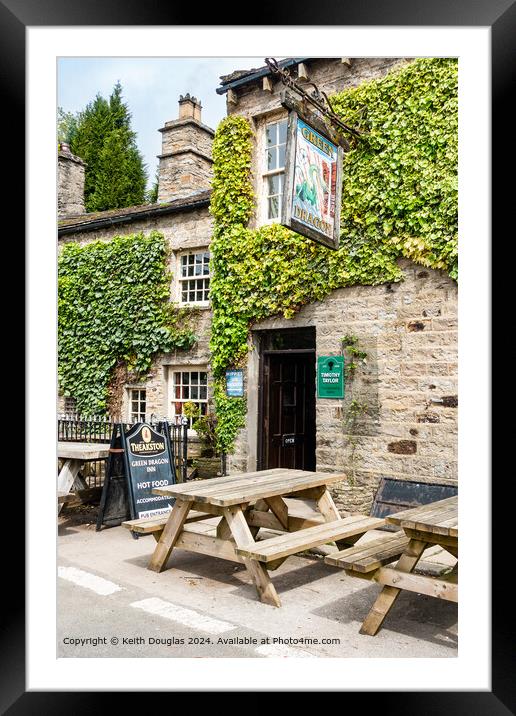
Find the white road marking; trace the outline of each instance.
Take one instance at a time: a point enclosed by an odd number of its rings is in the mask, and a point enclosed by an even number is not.
[[[222,633],[237,628],[235,625],[200,614],[195,611],[179,606],[156,597],[152,597],[137,602],[133,602],[130,606],[140,609],[149,613],[157,615],[189,627],[214,634]]]
[[[304,658],[311,658],[314,656],[308,652],[283,645],[275,645],[271,644],[269,645],[265,644],[255,649],[256,652],[263,656],[270,657]]]
[[[100,595],[108,595],[123,589],[122,587],[110,581],[98,576],[74,567],[70,567],[58,566],[58,576],[66,580],[91,590]]]

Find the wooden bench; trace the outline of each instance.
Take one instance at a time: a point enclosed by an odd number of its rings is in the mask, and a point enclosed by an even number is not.
[[[153,534],[157,542],[158,541],[168,519],[170,513],[166,513],[162,515],[154,517],[142,518],[123,522],[122,526],[133,532],[140,534]],[[210,516],[203,512],[194,511],[190,511],[185,523],[191,523],[209,518]]]
[[[380,537],[349,548],[330,555],[325,558],[325,563],[334,566],[342,568],[356,576],[370,576],[370,573],[385,565],[398,559],[408,545],[409,539],[402,530],[394,533],[386,533]]]
[[[369,530],[385,524],[383,519],[358,515],[313,526],[297,532],[289,533],[244,546],[236,549],[237,554],[268,564],[325,543],[352,540]]]
[[[61,505],[67,502],[69,502],[75,499],[75,494],[70,492],[64,492],[58,491],[57,496],[57,502]]]
[[[324,517],[319,513],[309,508],[304,504],[296,505],[297,500],[291,500],[289,506],[289,527],[294,530],[303,528],[306,524],[311,525],[314,523],[324,523]],[[168,513],[155,517],[142,518],[123,522],[122,526],[130,530],[139,534],[153,534],[158,542],[161,533],[163,530],[168,518]],[[282,526],[272,513],[253,511],[253,517],[250,521],[254,526],[277,530],[283,530]],[[194,522],[209,518],[211,516],[203,512],[191,510],[188,515],[186,523]]]

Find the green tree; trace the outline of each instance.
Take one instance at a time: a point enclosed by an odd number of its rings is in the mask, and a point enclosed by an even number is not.
[[[148,203],[158,203],[159,173],[157,168],[155,175],[154,181],[151,188],[147,192],[146,197]]]
[[[145,203],[146,197],[146,184],[147,176],[144,162],[136,144],[136,134],[131,128],[131,116],[127,106],[122,99],[122,85],[118,82],[115,86],[108,100],[98,94],[78,116],[76,126],[72,128],[70,139],[71,151],[85,161],[87,165],[85,175],[85,205],[87,211],[100,211]]]
[[[70,143],[72,140],[77,128],[77,115],[71,112],[67,112],[60,107],[58,107],[57,114],[57,143],[64,142]]]

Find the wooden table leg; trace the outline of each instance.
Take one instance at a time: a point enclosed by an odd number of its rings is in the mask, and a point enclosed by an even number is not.
[[[288,532],[288,508],[286,504],[283,499],[279,496],[275,496],[264,499],[265,501],[272,512],[276,517],[284,529]]]
[[[254,583],[261,601],[272,606],[282,606],[274,586],[271,581],[266,568],[261,562],[244,557],[243,561]],[[224,508],[224,515],[228,523],[235,541],[236,548],[250,543],[254,543],[254,539],[240,506]]]
[[[57,484],[57,491],[63,493],[69,493],[71,490],[78,477],[78,474],[83,462],[74,458],[69,459],[66,459],[58,475]],[[57,511],[59,515],[64,503],[59,503]]]
[[[319,510],[327,523],[338,519],[342,519],[338,510],[328,489],[326,488],[319,498],[315,501]],[[339,550],[343,550],[354,544],[363,534],[358,534],[345,540],[340,540],[335,542]]]
[[[359,633],[374,636],[378,631],[402,589],[390,586],[384,586],[377,598],[373,606],[365,619]],[[395,570],[408,573],[412,572],[424,551],[429,545],[425,542],[411,539],[396,565]]]
[[[165,569],[167,561],[176,542],[181,532],[191,506],[191,502],[177,499],[176,500],[160,538],[156,546],[148,566],[149,570],[160,572]]]

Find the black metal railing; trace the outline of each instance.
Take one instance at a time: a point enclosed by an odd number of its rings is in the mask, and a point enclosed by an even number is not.
[[[102,416],[86,417],[74,414],[60,414],[58,418],[58,440],[63,442],[110,443],[114,426],[118,421],[109,416]],[[181,416],[172,419],[168,418],[160,419],[153,414],[148,422],[154,429],[163,428],[166,424],[169,434],[173,453],[177,479],[180,482],[185,482],[187,478],[188,456],[188,422],[183,423]],[[85,463],[84,470],[87,481],[90,486],[100,486],[103,481],[105,470],[105,460]],[[129,430],[136,422],[123,422],[124,430]]]

